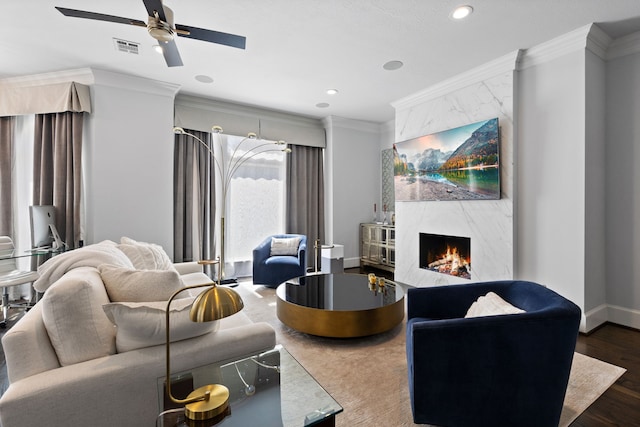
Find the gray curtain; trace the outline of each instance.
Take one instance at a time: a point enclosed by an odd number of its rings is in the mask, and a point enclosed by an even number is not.
[[[186,135],[175,135],[174,150],[174,258],[175,262],[197,261],[203,259],[212,259],[215,253],[215,242],[213,230],[215,223],[215,192],[214,177],[215,171],[212,157],[207,149],[199,142],[190,136]],[[185,130],[201,139],[208,147],[212,148],[212,137],[210,133],[191,130]],[[194,253],[194,247],[199,249],[199,253]],[[199,240],[194,243],[194,238]]]
[[[12,215],[12,187],[13,131],[13,121],[11,117],[0,117],[0,235],[9,236],[13,238]]]
[[[307,266],[314,266],[314,259],[313,242],[318,238],[321,244],[325,243],[324,210],[323,148],[312,147],[297,145],[289,145],[292,151],[288,157],[286,172],[286,186],[287,190],[286,203],[286,229],[287,233],[305,234],[308,238],[307,249]]]
[[[33,187],[33,205],[54,205],[56,214],[56,227],[61,237],[65,241],[69,248],[74,248],[81,237],[81,220],[80,216],[82,179],[82,168],[81,164],[82,150],[82,136],[84,113],[68,112],[61,113],[37,114],[35,120]]]

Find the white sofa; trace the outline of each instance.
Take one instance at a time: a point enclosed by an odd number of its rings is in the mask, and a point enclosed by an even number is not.
[[[111,302],[104,261],[111,265],[123,261],[120,271],[130,268],[126,261],[91,257],[93,248],[87,246],[86,257],[80,248],[76,254],[56,262],[64,271],[53,272],[45,267],[36,288],[45,289],[44,297],[5,334],[2,340],[10,385],[0,399],[0,426],[5,427],[76,426],[154,426],[157,415],[161,412],[158,380],[166,375],[165,344],[136,342],[140,348],[124,349],[132,344],[119,336],[132,325],[123,324],[121,318],[115,327],[106,307],[114,306],[130,314],[141,310],[155,321],[158,311],[152,305],[163,306],[160,298],[157,303]],[[172,373],[215,362],[254,354],[275,347],[275,330],[267,323],[253,323],[241,311],[186,339],[178,332],[171,348]],[[196,284],[210,282],[197,263],[175,264],[181,284]],[[178,307],[187,303],[187,299],[174,301]],[[134,329],[144,322],[131,322]]]

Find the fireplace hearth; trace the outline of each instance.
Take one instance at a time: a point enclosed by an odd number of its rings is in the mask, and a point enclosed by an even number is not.
[[[419,264],[420,268],[439,273],[458,277],[471,280],[471,269],[470,238],[465,237],[423,233],[419,234]]]

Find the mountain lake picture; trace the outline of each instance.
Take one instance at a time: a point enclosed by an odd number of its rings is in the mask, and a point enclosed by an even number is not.
[[[396,201],[463,200],[487,200],[500,198],[499,137],[498,117],[491,119],[420,137],[394,144],[394,163],[395,197]]]

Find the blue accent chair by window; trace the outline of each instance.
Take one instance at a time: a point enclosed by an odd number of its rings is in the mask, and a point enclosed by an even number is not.
[[[411,288],[407,293],[406,349],[410,398],[414,422],[451,427],[517,426],[522,427],[558,427],[572,363],[581,315],[580,308],[560,295],[538,284],[524,281],[498,281],[433,287]],[[525,313],[468,318],[463,318],[473,302],[491,291],[509,303],[525,311]]]
[[[307,239],[306,235],[296,234],[280,234],[268,237],[253,250],[253,283],[256,285],[264,285],[270,287],[276,287],[287,280],[295,277],[304,276],[306,273],[306,251]],[[289,238],[299,238],[300,240],[294,255],[271,255],[272,238],[282,239]]]

